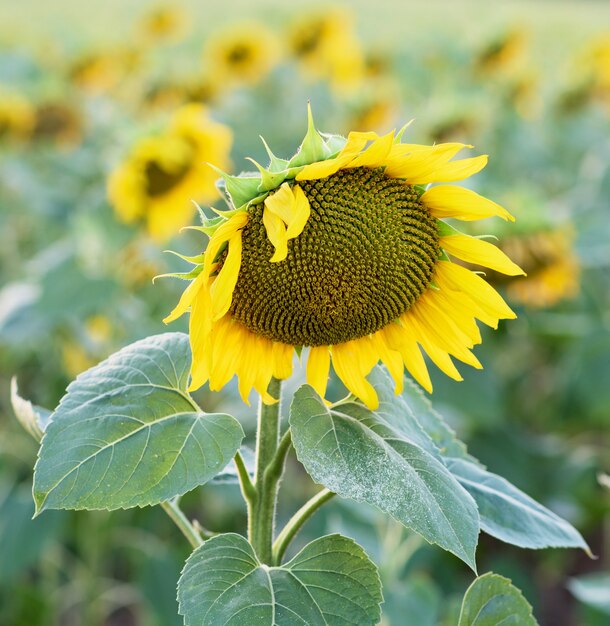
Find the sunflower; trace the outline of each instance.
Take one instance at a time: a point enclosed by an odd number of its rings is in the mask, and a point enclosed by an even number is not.
[[[288,29],[287,44],[289,51],[307,76],[311,78],[323,78],[328,80],[333,88],[340,93],[354,89],[362,80],[366,71],[366,65],[360,44],[354,30],[352,17],[344,8],[334,8],[323,12],[315,13],[305,18],[301,17]]]
[[[532,308],[543,308],[552,306],[563,300],[575,298],[579,291],[580,264],[574,249],[574,229],[570,224],[554,228],[549,228],[536,232],[508,238],[502,244],[503,250],[521,264],[527,272],[527,278],[509,282],[506,293],[515,301]],[[491,276],[492,282],[503,282],[499,276]]]
[[[59,147],[69,148],[78,144],[83,136],[83,120],[80,112],[66,101],[57,100],[43,102],[38,105],[35,112],[35,123],[32,134],[33,139],[45,142],[53,142]]]
[[[204,64],[212,74],[218,76],[219,80],[231,83],[245,83],[254,84],[260,81],[277,65],[279,58],[279,49],[277,40],[274,34],[262,24],[254,23],[244,23],[227,31],[221,32],[207,42],[204,51]]]
[[[120,220],[127,223],[145,220],[149,234],[158,241],[166,240],[174,234],[176,230],[188,224],[195,212],[193,201],[207,202],[217,196],[214,172],[207,164],[210,160],[228,167],[232,135],[227,127],[210,119],[206,110],[202,105],[190,104],[179,109],[174,116],[167,132],[158,136],[146,137],[136,144],[125,161],[112,172],[108,184],[108,195]]]
[[[196,267],[181,277],[193,279],[165,323],[171,322],[190,309],[190,337],[193,356],[190,389],[196,389],[208,381],[212,390],[219,390],[236,374],[244,402],[254,387],[268,404],[276,400],[266,392],[271,378],[285,379],[291,375],[293,352],[308,346],[307,381],[324,397],[331,363],[346,388],[372,409],[378,406],[377,394],[366,378],[375,364],[382,360],[394,379],[397,394],[402,390],[404,366],[427,391],[433,390],[422,349],[439,368],[453,379],[462,380],[451,357],[478,368],[482,367],[470,349],[482,339],[475,319],[495,328],[499,320],[516,316],[481,276],[449,260],[451,256],[515,276],[523,271],[493,244],[461,233],[439,218],[450,217],[470,221],[492,216],[513,219],[504,208],[466,188],[445,184],[424,188],[429,183],[451,183],[476,173],[486,165],[487,156],[451,160],[466,145],[453,143],[431,146],[401,143],[402,132],[380,136],[373,132],[351,132],[347,138],[317,132],[310,113],[307,134],[297,154],[287,161],[269,153],[271,161],[267,169],[257,164],[258,175],[223,176],[232,209],[196,228],[211,236],[205,253],[189,259]]]
[[[21,95],[13,93],[0,93],[0,142],[18,140],[25,140],[29,138],[36,123],[36,118],[35,109],[31,103]]]
[[[157,44],[161,41],[176,41],[186,34],[186,17],[183,11],[178,7],[167,4],[155,7],[145,14],[141,19],[139,25],[139,31],[145,42],[153,44]]]

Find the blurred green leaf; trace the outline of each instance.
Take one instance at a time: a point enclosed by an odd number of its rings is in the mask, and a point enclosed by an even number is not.
[[[15,377],[11,380],[11,402],[13,410],[18,420],[26,431],[34,437],[38,441],[40,441],[50,418],[52,412],[46,409],[34,405],[29,401],[21,397],[18,392],[17,381]]]
[[[403,626],[405,622],[419,626],[437,626],[442,599],[438,587],[429,579],[421,575],[411,576],[408,580],[398,582],[388,589],[384,586],[384,618],[388,620],[390,626]],[[408,622],[405,617],[408,616]]]
[[[610,573],[596,573],[570,579],[567,584],[568,588],[571,592],[580,602],[605,614],[610,615]]]
[[[339,495],[376,506],[419,534],[431,543],[435,543],[459,557],[475,569],[475,553],[479,530],[478,514],[475,503],[439,459],[417,444],[400,425],[400,420],[406,420],[394,405],[381,405],[382,412],[373,412],[354,402],[346,402],[330,410],[310,386],[304,385],[296,392],[291,406],[290,421],[294,446],[299,460],[313,479]]]
[[[6,585],[14,586],[16,577],[22,573],[26,568],[36,563],[40,558],[44,548],[52,540],[58,537],[65,518],[65,513],[53,512],[43,520],[32,520],[34,509],[30,489],[25,487],[19,487],[0,495],[0,553],[1,557],[0,578],[0,586]]]
[[[380,619],[381,588],[376,566],[371,562],[362,548],[352,540],[338,535],[327,535],[308,544],[291,561],[280,567],[269,567],[259,562],[251,545],[241,536],[234,533],[215,536],[193,552],[187,561],[178,586],[180,612],[189,626],[213,626],[230,623],[235,626],[291,626],[297,624],[316,626],[339,624],[359,626],[374,626]]]
[[[536,626],[537,622],[532,614],[532,608],[518,589],[511,584],[510,580],[493,573],[487,573],[474,581],[465,594],[458,626]]]
[[[578,531],[566,521],[522,492],[505,479],[488,471],[482,467],[462,459],[447,459],[448,468],[476,501],[479,511],[482,530],[491,535],[505,542],[525,548],[568,547],[578,547],[590,553],[588,546]]]
[[[34,477],[34,496],[38,513],[47,508],[112,509],[154,504],[184,493],[206,482],[223,469],[235,454],[244,435],[240,424],[231,415],[202,413],[186,391],[191,359],[188,336],[180,333],[167,333],[145,339],[130,345],[80,376],[73,382],[53,415],[42,443]]]

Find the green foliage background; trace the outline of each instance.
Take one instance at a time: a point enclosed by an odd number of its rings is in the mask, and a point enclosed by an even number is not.
[[[535,230],[538,223],[572,223],[576,233],[575,248],[582,269],[578,296],[541,310],[517,305],[518,319],[486,333],[477,354],[485,369],[464,372],[462,384],[435,375],[433,400],[482,463],[576,525],[599,558],[594,562],[577,550],[521,551],[484,536],[477,554],[480,571],[494,571],[513,580],[533,606],[540,623],[547,626],[600,626],[607,622],[610,590],[604,587],[610,568],[610,489],[601,485],[597,475],[610,471],[610,225],[610,103],[592,96],[570,108],[567,97],[590,71],[579,55],[610,20],[610,6],[602,2],[507,2],[491,4],[482,1],[350,2],[363,48],[384,51],[398,92],[396,126],[413,117],[412,140],[466,139],[492,158],[477,180],[477,189],[515,211],[521,231]],[[9,401],[9,380],[16,373],[22,395],[42,406],[53,409],[76,372],[136,339],[166,330],[160,320],[172,307],[183,285],[166,280],[150,285],[151,274],[184,269],[136,230],[116,222],[105,195],[106,176],[135,138],[162,123],[171,110],[142,115],[136,103],[140,84],[127,80],[116,93],[89,97],[66,82],[63,60],[130,41],[137,18],[156,4],[141,2],[76,3],[71,0],[48,2],[30,0],[0,5],[0,86],[23,91],[33,100],[51,98],[69,102],[84,120],[81,140],[67,147],[48,142],[0,145],[0,626],[112,626],[180,624],[174,588],[189,548],[159,509],[136,509],[111,513],[50,511],[32,521],[31,480],[37,445],[14,420]],[[460,602],[473,576],[461,562],[360,504],[335,500],[306,526],[291,555],[321,533],[340,532],[357,540],[380,567],[384,588],[384,624],[456,625]],[[305,102],[311,98],[320,130],[347,131],[360,96],[342,98],[323,81],[305,82],[293,65],[282,64],[257,86],[236,89],[212,111],[235,131],[234,163],[238,172],[246,155],[265,160],[257,135],[263,134],[278,155],[291,154],[304,130]],[[194,72],[199,67],[202,44],[209,35],[246,18],[261,19],[280,32],[285,23],[313,10],[308,4],[230,0],[223,2],[181,2],[192,22],[186,38],[153,49],[141,80],[154,81],[171,71]],[[213,530],[242,532],[245,516],[236,485],[215,483],[184,499],[185,509]],[[517,77],[501,67],[482,75],[473,70],[482,51],[513,29],[527,34],[526,68],[533,73],[533,96],[518,100]],[[221,395],[202,391],[196,396],[206,411],[237,415],[251,438],[254,419],[230,385]],[[298,504],[293,495],[311,488],[296,462],[288,468],[280,515],[285,520]],[[188,254],[199,252],[201,240],[188,233],[170,246]],[[171,330],[186,330],[183,321]]]

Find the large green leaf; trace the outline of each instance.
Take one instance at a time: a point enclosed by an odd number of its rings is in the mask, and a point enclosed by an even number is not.
[[[448,467],[464,487],[474,498],[478,506],[482,530],[491,535],[510,544],[526,548],[567,547],[579,547],[589,552],[588,546],[578,531],[567,522],[528,496],[502,477],[492,473],[480,466],[463,459],[447,459]]]
[[[92,509],[112,509],[155,504],[186,492],[208,481],[225,467],[238,449],[244,435],[240,424],[230,415],[202,413],[186,391],[191,359],[188,337],[181,333],[166,333],[136,342],[80,376],[71,384],[46,429],[35,470],[34,496],[38,513],[47,508]]]
[[[530,605],[517,588],[512,585],[510,580],[493,573],[487,573],[474,581],[465,594],[463,602],[458,626],[537,626],[537,622],[532,614],[532,609]]]
[[[587,544],[579,533],[567,522],[525,494],[505,479],[488,471],[473,457],[467,453],[466,446],[456,438],[455,434],[414,384],[405,380],[405,392],[400,396],[395,396],[391,379],[382,367],[376,367],[368,378],[375,387],[380,399],[380,412],[387,406],[391,406],[393,411],[384,411],[384,417],[393,415],[404,424],[400,429],[406,433],[407,426],[414,433],[413,420],[420,425],[437,447],[443,461],[451,472],[476,501],[479,510],[481,530],[505,542],[525,548],[566,547],[577,547],[589,551]]]
[[[290,421],[294,446],[299,459],[314,480],[341,496],[374,505],[424,537],[427,541],[435,543],[456,555],[475,569],[474,557],[479,531],[479,519],[475,502],[451,474],[441,460],[430,450],[422,431],[418,432],[398,406],[386,403],[381,405],[381,412],[373,412],[356,402],[347,402],[330,409],[310,386],[305,385],[296,392],[291,406]]]
[[[181,612],[188,626],[216,626],[220,624],[235,626],[374,626],[380,620],[381,586],[376,566],[371,562],[362,548],[352,540],[339,535],[329,535],[311,542],[289,562],[280,567],[269,567],[260,563],[251,545],[242,536],[235,534],[223,534],[210,539],[192,553],[187,561],[178,585],[178,598]]]

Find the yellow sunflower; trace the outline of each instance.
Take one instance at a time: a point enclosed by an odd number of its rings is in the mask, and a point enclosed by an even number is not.
[[[54,101],[50,100],[39,104],[35,112],[35,122],[32,135],[33,139],[45,142],[53,142],[59,147],[69,148],[78,144],[83,136],[83,120],[81,112],[68,102],[60,100]]]
[[[28,139],[32,132],[36,122],[36,116],[35,109],[31,103],[24,97],[18,94],[12,93],[4,93],[0,92],[0,143],[5,141],[22,140]]]
[[[219,194],[215,185],[216,175],[207,163],[212,161],[228,168],[232,135],[227,127],[210,119],[206,110],[202,105],[190,104],[179,109],[174,116],[167,132],[162,135],[144,138],[136,144],[125,161],[111,173],[108,183],[108,195],[120,220],[128,223],[144,221],[150,236],[159,241],[167,240],[180,228],[189,224],[196,210],[194,201],[209,202]]]
[[[279,48],[275,34],[260,23],[243,23],[229,30],[221,32],[208,41],[204,50],[204,64],[212,74],[218,76],[219,80],[231,83],[245,83],[254,84],[260,81],[277,65],[279,58]]]
[[[574,249],[574,229],[570,224],[557,228],[552,228],[529,234],[507,238],[502,244],[503,250],[521,264],[527,272],[527,278],[508,283],[507,293],[514,301],[533,308],[543,308],[552,306],[563,300],[574,298],[579,292],[580,264]]]
[[[194,390],[208,381],[212,390],[219,390],[236,374],[244,402],[254,387],[268,404],[276,401],[266,392],[271,378],[285,379],[291,375],[293,352],[308,346],[307,381],[324,397],[331,363],[346,388],[371,408],[376,408],[379,399],[366,377],[377,362],[383,361],[394,379],[397,393],[402,390],[404,367],[429,392],[432,388],[422,349],[447,376],[462,380],[451,357],[478,368],[482,367],[470,349],[482,339],[476,320],[496,328],[498,320],[516,315],[480,275],[450,261],[450,256],[512,275],[523,273],[503,252],[489,242],[462,234],[440,219],[450,217],[469,221],[492,216],[513,219],[504,208],[466,188],[445,184],[424,188],[430,183],[452,183],[476,173],[486,165],[487,156],[451,160],[467,145],[452,143],[431,146],[401,143],[402,133],[351,132],[347,138],[317,132],[310,114],[307,134],[297,154],[287,161],[269,153],[271,161],[267,170],[256,163],[259,174],[236,177],[222,174],[233,209],[196,228],[212,236],[203,255],[189,259],[196,267],[187,276],[193,279],[165,322],[171,322],[190,309],[190,335],[193,358],[190,388]]]
[[[306,17],[301,17],[289,28],[287,38],[288,49],[308,77],[328,79],[333,88],[340,93],[354,89],[362,80],[366,71],[366,65],[363,53],[354,29],[352,15],[342,8],[333,8],[324,12],[314,13]]]
[[[168,4],[155,7],[145,14],[141,19],[139,25],[139,31],[145,42],[152,44],[157,44],[161,41],[176,41],[186,34],[187,30],[186,26],[187,22],[186,16],[181,8]]]

